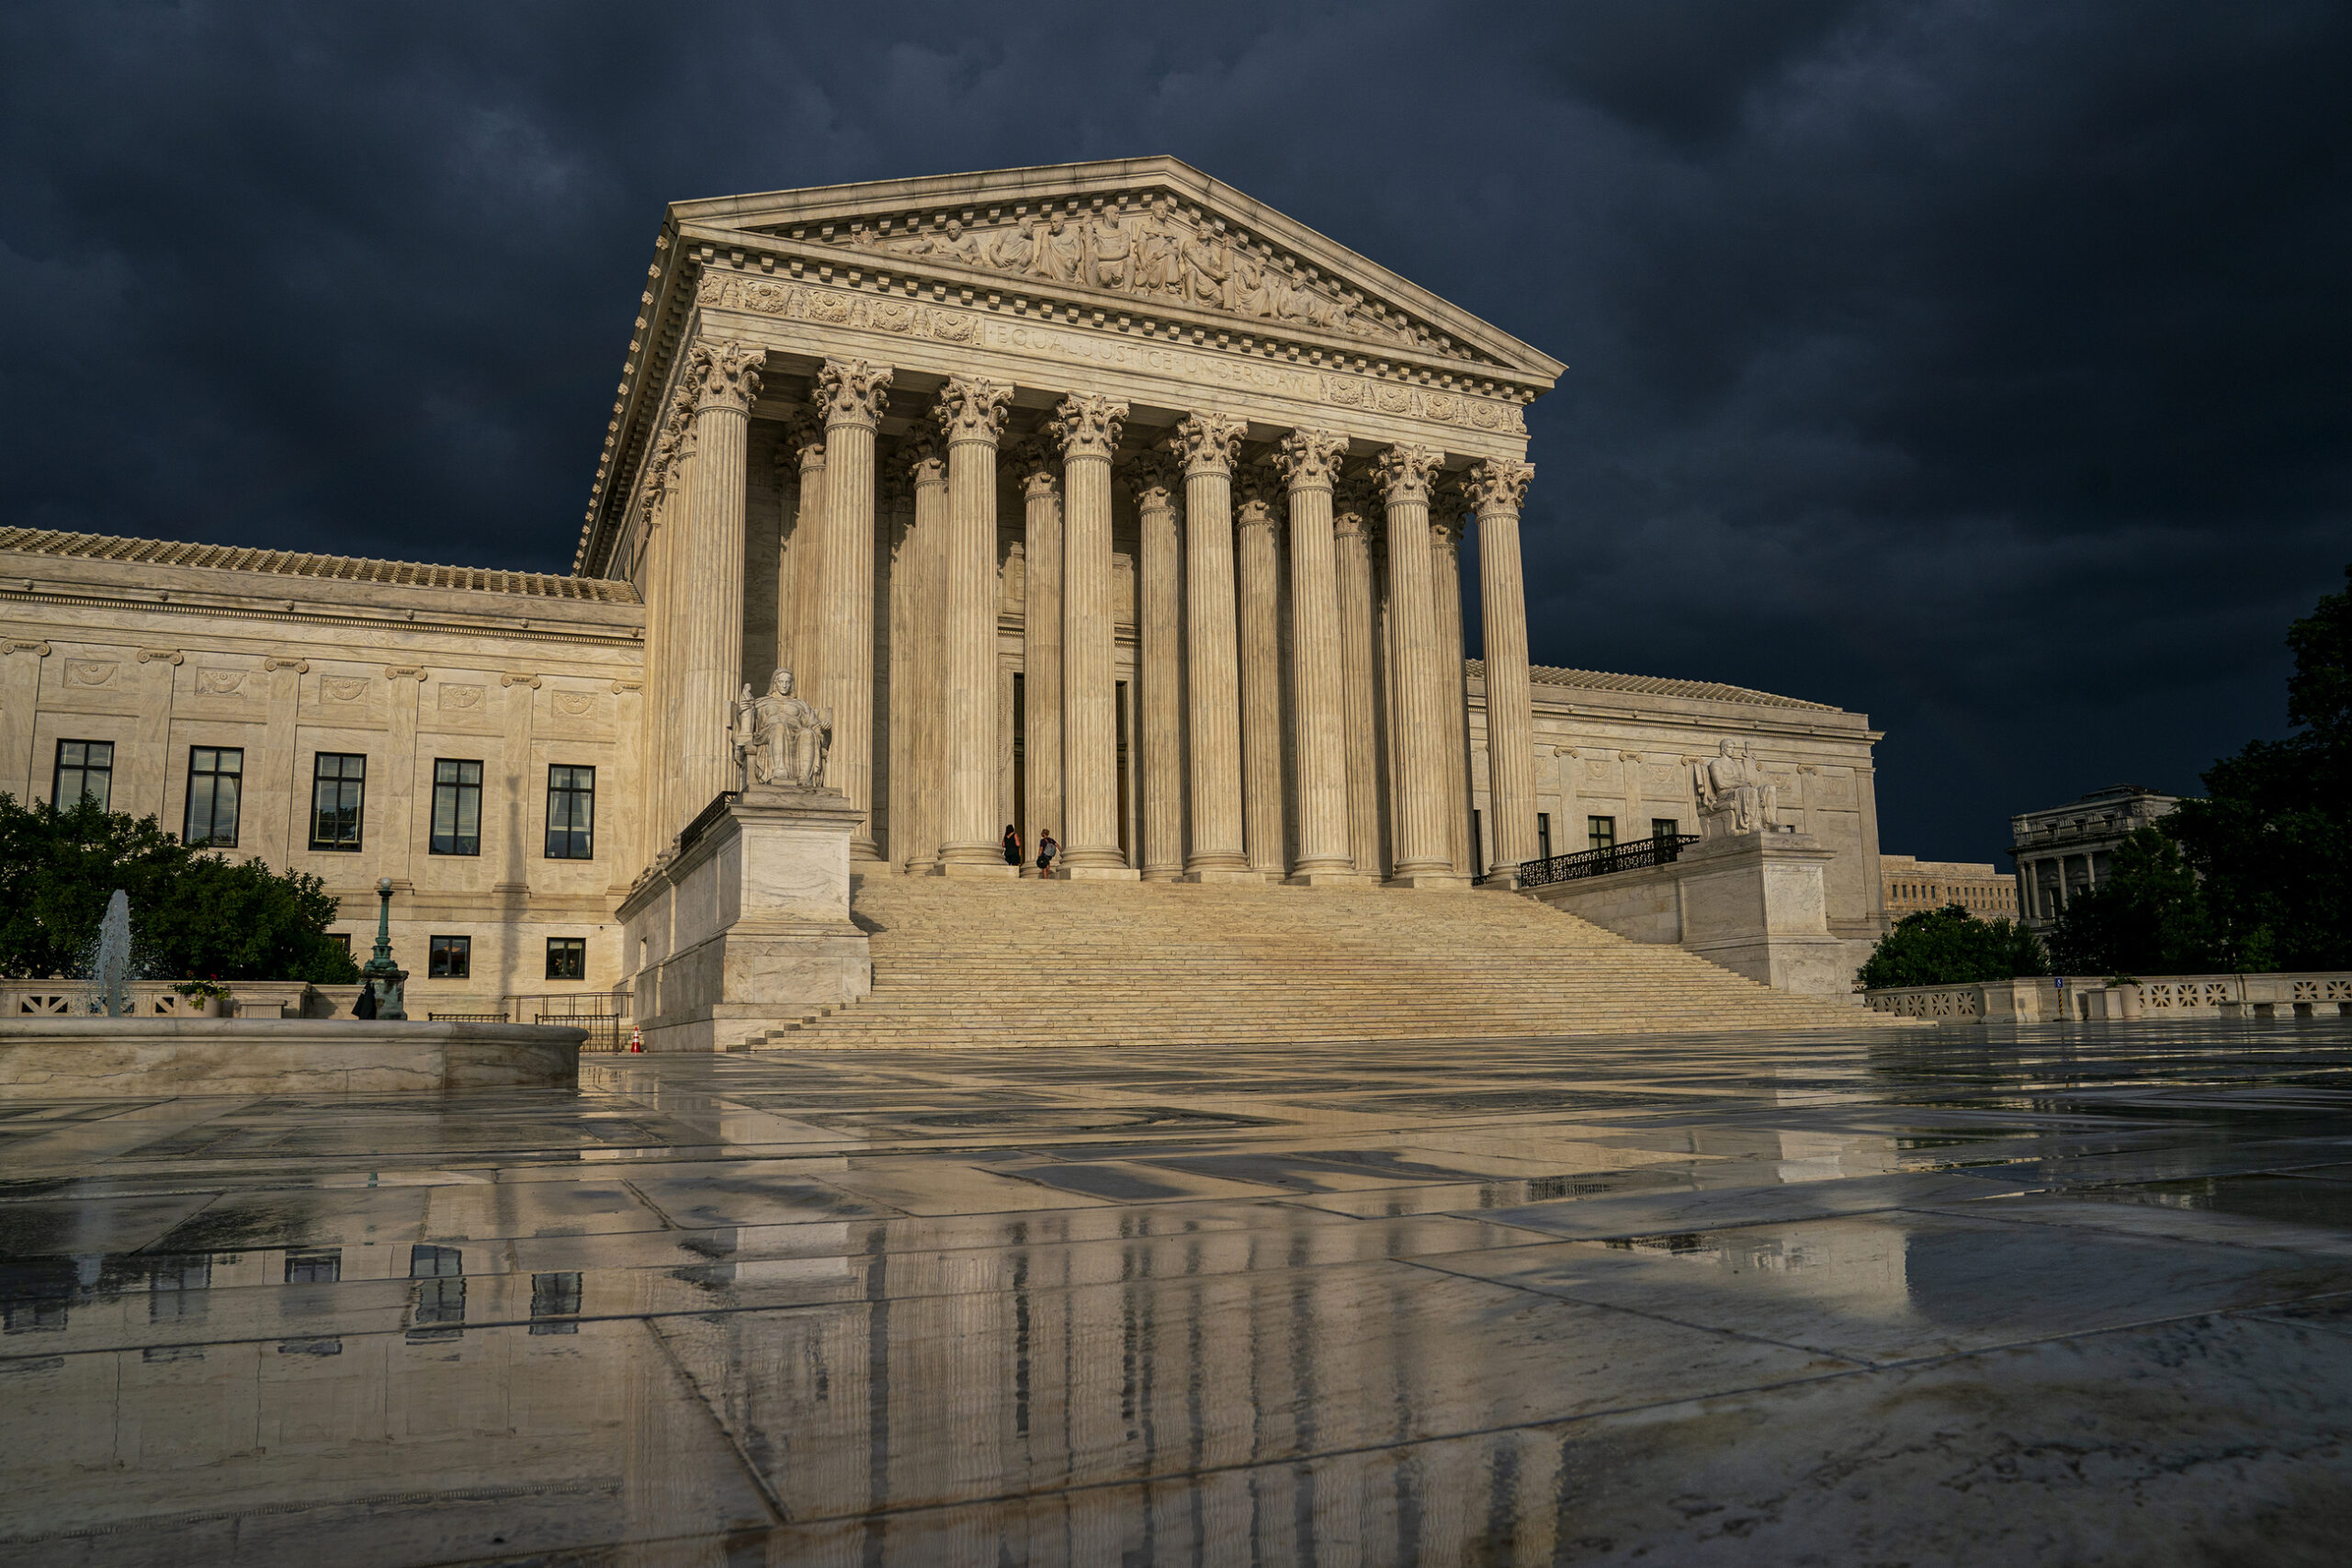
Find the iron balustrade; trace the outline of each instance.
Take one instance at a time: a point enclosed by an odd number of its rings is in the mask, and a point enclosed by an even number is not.
[[[1699,835],[1659,835],[1617,845],[1523,863],[1516,870],[1521,887],[1541,886],[1626,870],[1674,863],[1679,859],[1683,847],[1702,841]],[[1475,880],[1484,884],[1485,875]]]

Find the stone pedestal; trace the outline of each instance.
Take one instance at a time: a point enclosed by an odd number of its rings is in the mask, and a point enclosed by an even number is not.
[[[669,861],[650,872],[623,902],[624,961],[635,988],[635,1017],[648,1051],[738,1050],[756,1042],[771,1028],[864,997],[872,989],[868,937],[850,920],[851,836],[864,814],[841,793],[753,786],[700,819]]]
[[[1840,939],[1828,930],[1824,870],[1835,854],[1808,835],[1776,829],[1724,837],[1690,847],[1677,862],[1530,889],[1530,895],[1637,942],[1679,944],[1727,968],[1794,994],[1852,999],[1855,970],[1867,956],[1870,944]]]

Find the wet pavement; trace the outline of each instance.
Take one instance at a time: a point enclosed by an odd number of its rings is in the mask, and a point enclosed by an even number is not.
[[[353,1100],[203,1098],[0,1106],[0,1563],[2339,1563],[2352,1500],[2352,1020],[1613,1040],[1281,1052],[937,1053],[591,1059],[581,1090]]]

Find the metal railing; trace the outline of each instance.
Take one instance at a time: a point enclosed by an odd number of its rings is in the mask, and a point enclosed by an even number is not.
[[[1683,847],[1702,841],[1700,835],[1658,835],[1621,844],[1524,863],[1516,869],[1521,887],[1541,886],[1622,871],[1673,863],[1679,860]]]
[[[560,1024],[585,1029],[588,1036],[582,1048],[588,1051],[616,1052],[625,1049],[633,1001],[628,995],[607,992],[573,992],[535,995],[519,995],[507,997],[514,1021],[544,1024]]]

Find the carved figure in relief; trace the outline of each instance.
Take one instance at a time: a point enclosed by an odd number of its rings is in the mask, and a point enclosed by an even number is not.
[[[1001,270],[1023,273],[1028,268],[1034,251],[1035,226],[1023,227],[1016,226],[1001,230],[988,254],[989,264]]]
[[[1198,230],[1182,243],[1178,251],[1184,269],[1184,297],[1188,302],[1211,304],[1229,309],[1228,286],[1232,269],[1231,247],[1223,236]]]
[[[1719,756],[1693,764],[1693,786],[1704,835],[1710,839],[1780,829],[1777,807],[1777,788],[1757,765],[1747,744],[1727,739],[1719,743]]]
[[[1124,291],[1130,286],[1133,239],[1114,211],[1092,224],[1091,237],[1090,282],[1096,288]]]
[[[1139,221],[1139,233],[1136,243],[1136,288],[1138,292],[1173,292],[1179,286],[1181,271],[1178,256],[1179,235],[1166,220],[1168,206],[1164,198],[1155,199]]]
[[[816,707],[793,694],[794,678],[791,670],[779,668],[773,674],[769,693],[755,699],[747,682],[734,706],[733,744],[741,766],[744,785],[763,784],[805,791],[821,788],[826,757],[832,735],[832,711]]]

